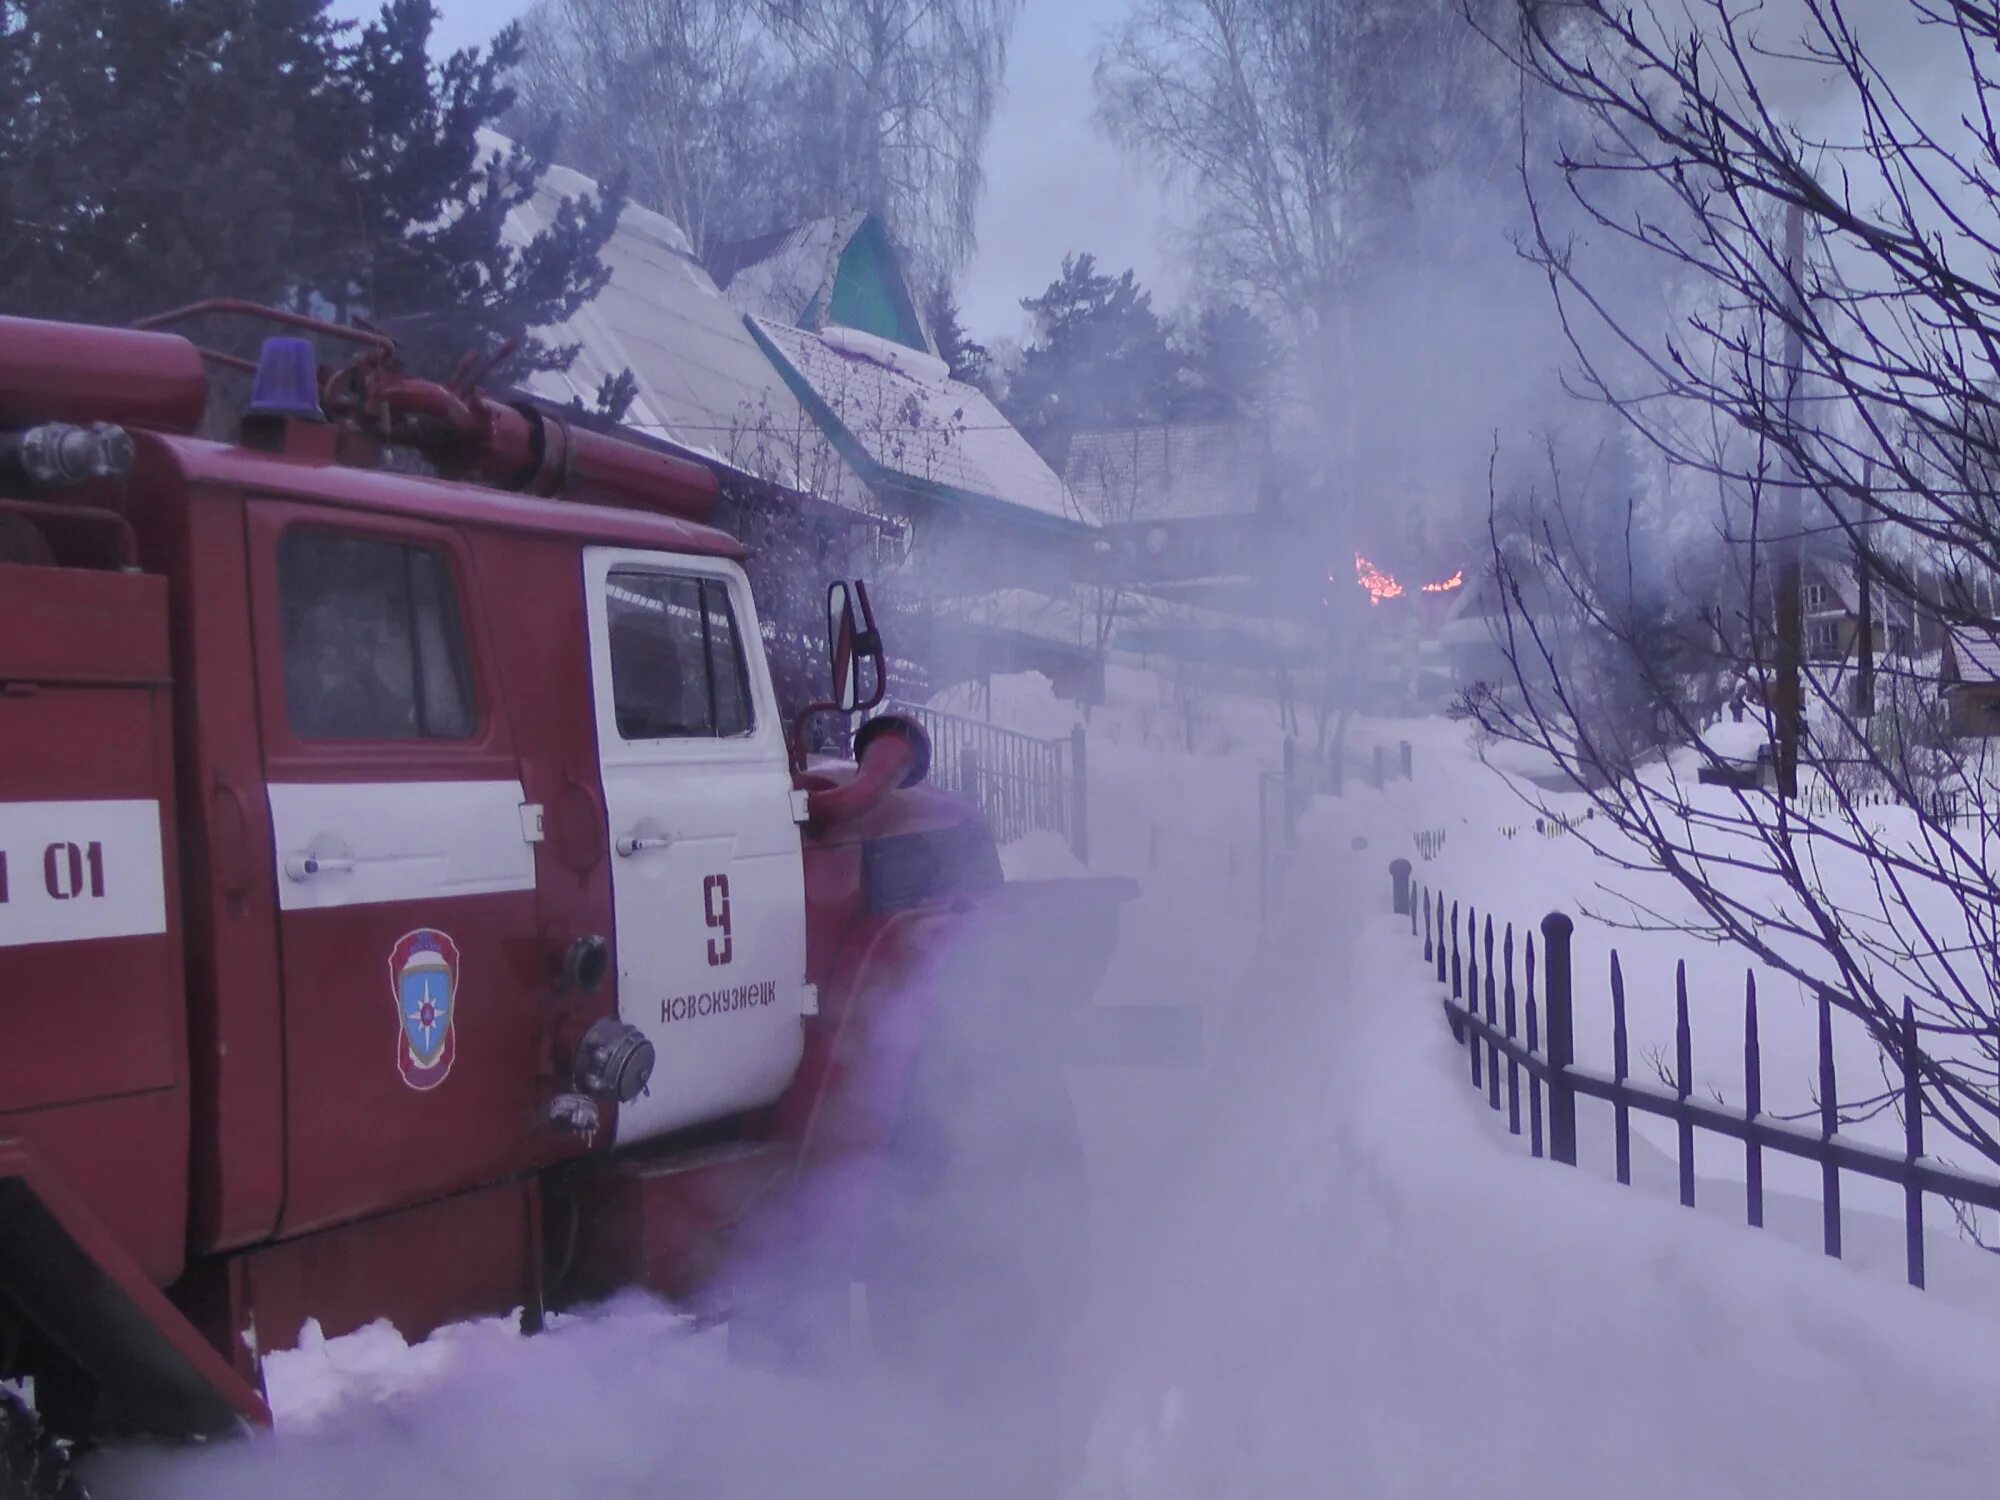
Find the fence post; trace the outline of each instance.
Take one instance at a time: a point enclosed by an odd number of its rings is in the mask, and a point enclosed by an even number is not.
[[[1746,969],[1744,1061],[1745,1077],[1745,1114],[1748,1121],[1755,1122],[1761,1114],[1761,1054],[1754,969]],[[1753,1137],[1746,1137],[1746,1205],[1748,1222],[1751,1227],[1762,1227],[1764,1222],[1762,1153],[1760,1143]]]
[[[1821,1138],[1831,1142],[1838,1130],[1837,1082],[1832,1037],[1830,1001],[1824,991],[1819,998],[1819,1066]],[[1830,1157],[1822,1163],[1823,1235],[1825,1253],[1834,1258],[1842,1258],[1842,1231],[1839,1171]]]
[[[1089,837],[1087,779],[1087,741],[1084,726],[1080,723],[1073,727],[1071,738],[1071,766],[1073,801],[1071,811],[1071,848],[1079,863],[1087,866],[1089,861]]]
[[[979,804],[984,810],[984,805],[980,798],[979,756],[976,748],[968,743],[961,748],[959,759],[959,790]]]
[[[1413,780],[1413,752],[1411,742],[1403,739],[1400,743],[1401,775],[1405,781]]]
[[[1296,782],[1296,742],[1289,734],[1283,742],[1282,768],[1285,833],[1286,849],[1296,848],[1296,823],[1298,812],[1298,800]]]
[[[1549,1154],[1554,1160],[1571,1166],[1577,1162],[1575,1096],[1566,1078],[1566,1069],[1574,1063],[1572,1002],[1571,941],[1574,923],[1566,914],[1553,911],[1542,919],[1546,1050],[1549,1067]]]
[[[1918,1038],[1912,1000],[1906,995],[1903,1009],[1901,1037],[1906,1158],[1913,1171],[1906,1184],[1906,1259],[1908,1280],[1911,1286],[1922,1290],[1926,1283],[1924,1232],[1923,1192],[1914,1175],[1914,1168],[1924,1154],[1923,1106],[1917,1048]]]
[[[1384,760],[1382,747],[1379,742],[1373,746],[1372,757],[1372,781],[1375,789],[1380,790],[1384,787],[1385,782],[1384,773]]]
[[[1693,1088],[1690,1026],[1685,963],[1684,959],[1676,964],[1676,1093],[1683,1104],[1690,1097]],[[1696,1203],[1695,1152],[1696,1146],[1693,1122],[1684,1115],[1678,1118],[1679,1185],[1682,1205],[1692,1208]]]
[[[1613,1007],[1613,1041],[1614,1079],[1620,1087],[1620,1095],[1614,1106],[1614,1150],[1616,1178],[1620,1184],[1629,1185],[1631,1181],[1630,1162],[1630,1130],[1629,1109],[1624,1101],[1623,1086],[1628,1082],[1629,1062],[1629,1038],[1625,995],[1620,958],[1615,948],[1612,953],[1610,971]]]
[[[1393,887],[1393,912],[1398,915],[1408,915],[1412,909],[1410,902],[1410,881],[1412,867],[1408,859],[1398,858],[1390,865]]]

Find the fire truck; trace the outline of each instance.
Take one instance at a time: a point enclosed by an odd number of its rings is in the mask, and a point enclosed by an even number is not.
[[[221,1435],[268,1423],[259,1363],[315,1320],[329,1337],[385,1317],[413,1341],[447,1321],[519,1309],[531,1331],[547,1309],[636,1285],[701,1306],[754,1254],[800,1248],[829,1285],[899,1267],[883,1299],[923,1281],[922,1225],[884,1235],[881,1195],[902,1143],[949,1141],[951,1102],[977,1067],[1026,1113],[1002,1133],[1060,1157],[1075,1150],[1057,1063],[1024,1040],[1096,988],[1128,888],[1113,879],[1008,883],[976,806],[924,783],[930,747],[916,722],[889,714],[859,720],[852,762],[807,756],[809,716],[861,713],[883,697],[885,653],[862,585],[829,589],[827,699],[788,719],[777,702],[739,543],[708,524],[718,487],[710,469],[484,392],[476,368],[442,384],[408,374],[387,336],[273,310],[216,302],[124,330],[0,318],[0,1381],[0,1495],[59,1492],[65,1450],[130,1434]],[[206,352],[170,329],[193,312],[281,324],[254,361]],[[233,441],[201,437],[214,363],[243,365],[253,391]]]

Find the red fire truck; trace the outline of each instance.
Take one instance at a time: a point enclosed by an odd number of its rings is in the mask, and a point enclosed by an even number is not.
[[[54,1488],[56,1444],[136,1433],[219,1434],[266,1422],[259,1356],[291,1346],[308,1318],[332,1335],[387,1317],[409,1338],[464,1316],[553,1306],[632,1285],[697,1299],[757,1245],[806,1246],[829,1278],[866,1277],[878,1229],[869,1169],[916,1129],[917,1096],[949,1096],[967,1044],[984,1048],[1054,1154],[1074,1149],[1054,1065],[1024,1038],[1096,986],[1126,890],[1113,880],[1008,884],[976,808],[923,784],[928,742],[906,718],[862,721],[852,763],[810,762],[775,698],[738,542],[706,524],[718,487],[709,470],[483,394],[469,373],[447,386],[410,377],[386,337],[261,309],[214,303],[201,310],[308,325],[267,340],[256,362],[206,354],[180,335],[0,319],[0,1380],[0,1494]],[[883,657],[863,588],[831,589],[829,712],[854,713],[882,695]],[[249,369],[255,389],[235,442],[199,438],[214,359]],[[331,367],[295,331],[348,342],[353,358]]]

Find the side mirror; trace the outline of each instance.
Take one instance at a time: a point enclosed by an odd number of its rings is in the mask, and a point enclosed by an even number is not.
[[[831,705],[839,711],[849,713],[874,708],[885,695],[887,681],[883,648],[865,585],[858,580],[851,585],[838,581],[830,586],[828,596],[828,650],[831,674]]]

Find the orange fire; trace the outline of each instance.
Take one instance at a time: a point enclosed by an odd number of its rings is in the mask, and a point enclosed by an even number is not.
[[[1371,604],[1378,605],[1385,600],[1402,596],[1404,590],[1396,579],[1377,568],[1358,553],[1355,557],[1357,580],[1362,588],[1369,594]]]
[[[1397,579],[1380,569],[1357,552],[1355,559],[1357,582],[1368,594],[1372,605],[1404,596],[1406,590]],[[1446,593],[1461,587],[1464,581],[1463,569],[1459,569],[1448,580],[1420,585],[1420,592],[1434,594]]]

